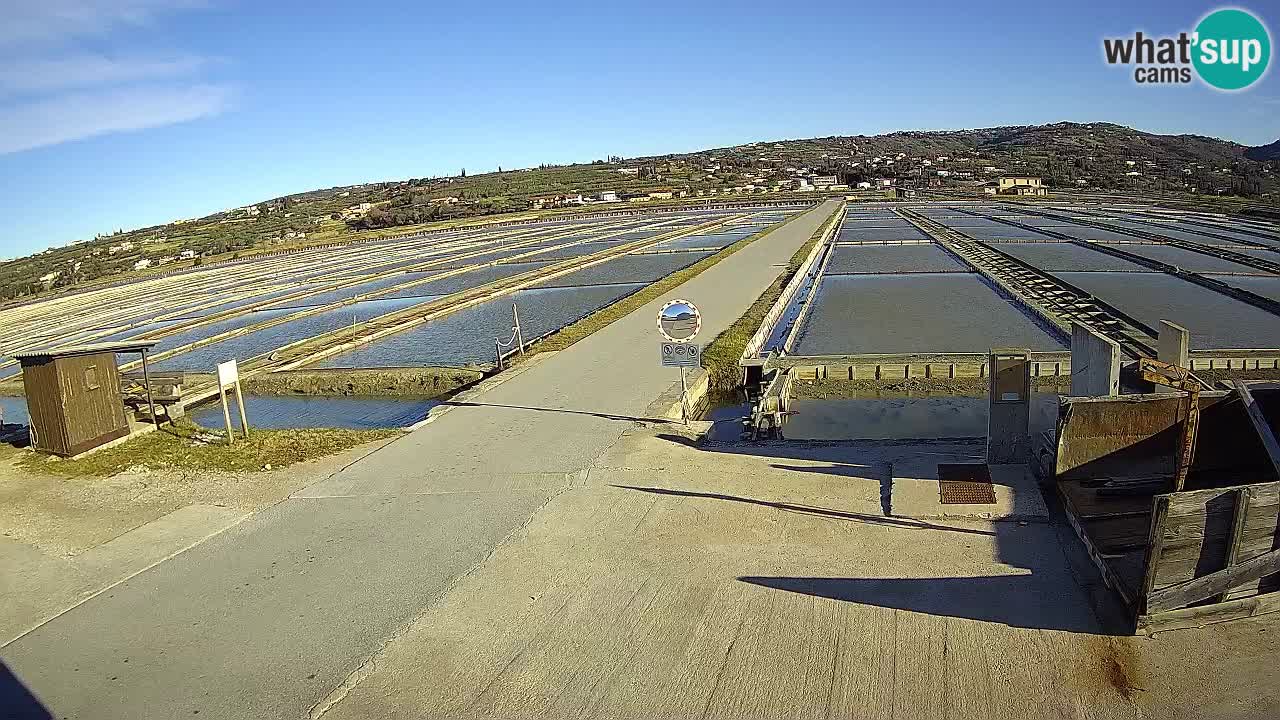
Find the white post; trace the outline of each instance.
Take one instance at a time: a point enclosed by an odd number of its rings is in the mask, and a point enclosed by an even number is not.
[[[227,435],[228,445],[234,445],[234,435],[230,417],[229,408],[226,396],[226,388],[220,385],[219,393],[223,411],[224,419]]]
[[[523,336],[519,318],[517,305],[513,302],[513,317],[514,329],[518,345],[519,351],[522,356],[525,354]]]
[[[685,371],[683,366],[679,367],[681,383],[681,400],[682,422],[683,424],[688,425],[687,386],[686,384]]]
[[[250,431],[249,425],[247,421],[247,416],[240,383],[238,378],[235,384],[235,390],[239,411],[239,415],[242,426],[242,431],[245,439],[248,439]]]

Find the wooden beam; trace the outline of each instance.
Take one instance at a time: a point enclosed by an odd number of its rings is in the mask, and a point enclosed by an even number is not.
[[[1164,526],[1166,521],[1170,500],[1169,495],[1155,496],[1151,523],[1144,564],[1144,575],[1140,595],[1142,613],[1147,614],[1153,612],[1147,604],[1152,593],[1157,573],[1158,563],[1163,547]]]
[[[1267,594],[1209,605],[1198,606],[1152,614],[1139,616],[1136,623],[1136,633],[1140,635],[1149,635],[1156,632],[1179,629],[1198,628],[1221,622],[1257,616],[1280,611],[1280,591]]]
[[[1280,550],[1274,550],[1225,569],[1150,593],[1146,599],[1146,613],[1151,614],[1184,607],[1193,603],[1225,592],[1236,586],[1280,571]]]
[[[1277,478],[1280,478],[1280,442],[1276,438],[1271,428],[1246,383],[1239,379],[1235,379],[1229,383],[1239,394],[1249,418],[1252,423],[1275,470]]]
[[[1244,531],[1248,507],[1251,497],[1251,492],[1249,488],[1243,487],[1235,490],[1233,509],[1231,531],[1226,557],[1224,563],[1224,568],[1229,568],[1235,565],[1238,559],[1240,546]],[[1224,592],[1215,597],[1215,602],[1221,603],[1226,600],[1227,592]]]

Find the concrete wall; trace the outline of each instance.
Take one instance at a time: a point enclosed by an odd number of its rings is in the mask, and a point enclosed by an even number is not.
[[[1119,393],[1120,348],[1117,343],[1078,323],[1073,323],[1072,330],[1071,395],[1078,397],[1091,397],[1115,395]]]

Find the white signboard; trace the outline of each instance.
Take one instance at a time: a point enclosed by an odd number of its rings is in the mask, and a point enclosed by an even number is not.
[[[658,328],[663,337],[672,342],[687,342],[696,337],[701,327],[701,320],[700,311],[691,301],[676,299],[666,303],[658,314]]]
[[[665,367],[685,367],[694,368],[701,367],[701,353],[698,345],[684,342],[662,342],[661,347],[661,364]]]
[[[234,385],[238,382],[238,365],[235,359],[218,364],[217,369],[218,380],[220,388],[225,388]]]

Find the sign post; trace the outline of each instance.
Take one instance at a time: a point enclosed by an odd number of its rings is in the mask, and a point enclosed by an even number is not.
[[[658,314],[658,327],[660,334],[667,340],[661,344],[661,362],[664,367],[679,367],[681,383],[681,408],[682,422],[687,425],[689,413],[685,367],[701,367],[701,354],[699,346],[691,342],[697,335],[701,327],[701,313],[694,304],[686,300],[676,299],[666,303]]]
[[[228,441],[229,445],[234,443],[234,437],[227,397],[227,391],[234,391],[237,401],[240,421],[244,438],[248,438],[250,432],[241,388],[239,380],[237,361],[233,359],[223,363],[219,363],[217,367],[217,374],[219,386],[219,394],[222,406]]]

